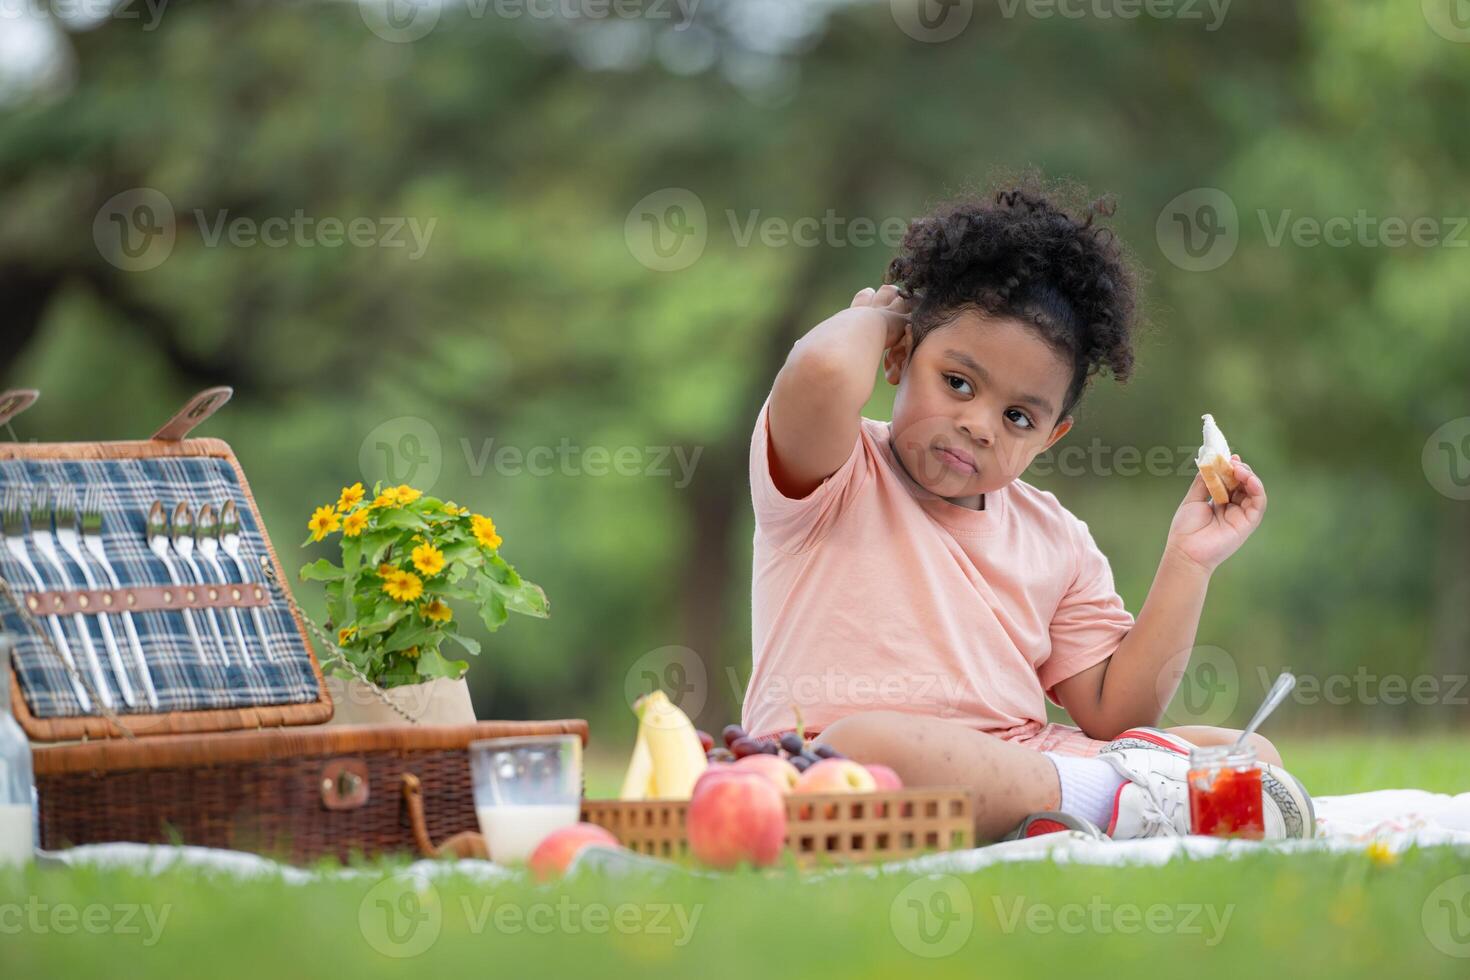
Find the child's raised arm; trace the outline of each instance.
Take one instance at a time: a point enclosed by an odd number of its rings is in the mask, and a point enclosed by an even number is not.
[[[823,321],[795,343],[774,383],[768,415],[770,430],[771,473],[776,486],[787,498],[804,498],[846,461],[858,436],[861,410],[875,388],[875,366],[884,350],[909,341],[908,321],[909,305],[891,284],[878,289],[866,288],[856,294],[850,307]]]

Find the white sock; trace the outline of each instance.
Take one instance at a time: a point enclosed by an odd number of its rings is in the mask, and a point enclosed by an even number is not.
[[[1118,789],[1126,780],[1109,764],[1096,758],[1069,756],[1046,752],[1045,756],[1050,759],[1057,771],[1061,789],[1060,811],[1088,820],[1106,832],[1111,818]]]

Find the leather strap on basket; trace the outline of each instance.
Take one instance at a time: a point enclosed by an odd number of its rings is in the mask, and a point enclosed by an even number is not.
[[[231,398],[234,389],[226,386],[221,386],[204,390],[195,395],[168,421],[150,438],[160,441],[181,441],[197,426],[213,414]]]
[[[421,855],[428,858],[470,858],[490,860],[487,844],[483,836],[477,832],[467,831],[453,835],[436,847],[428,835],[422,799],[422,787],[419,778],[414,773],[404,773],[401,778],[402,790],[409,817],[410,827],[415,843]]]
[[[161,611],[191,609],[269,606],[270,598],[264,587],[257,584],[144,586],[116,589],[35,591],[24,593],[26,607],[32,612],[41,615],[58,615]]]
[[[9,424],[13,419],[32,405],[39,398],[40,392],[35,389],[15,389],[0,392],[0,426]]]

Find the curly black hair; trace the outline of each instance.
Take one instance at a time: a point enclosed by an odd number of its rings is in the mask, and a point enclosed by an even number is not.
[[[950,202],[911,223],[885,277],[913,302],[911,325],[915,349],[926,335],[968,309],[990,316],[1013,318],[1033,326],[1049,345],[1074,364],[1074,375],[1059,419],[1073,410],[1094,375],[1105,366],[1119,383],[1127,381],[1134,367],[1133,339],[1140,275],[1125,247],[1110,229],[1093,223],[1096,216],[1111,217],[1116,207],[1109,196],[1068,207],[1067,198],[1086,201],[1085,192],[1075,185],[1048,185],[1031,172],[984,197],[966,196]]]

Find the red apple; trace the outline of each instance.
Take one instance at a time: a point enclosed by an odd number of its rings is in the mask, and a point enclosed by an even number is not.
[[[889,767],[879,764],[869,764],[864,766],[873,777],[879,792],[903,789],[902,781],[895,771]],[[886,803],[877,803],[875,809],[877,817],[886,817],[888,812]]]
[[[902,789],[904,784],[897,773],[890,767],[879,764],[869,764],[865,767],[874,780],[877,790],[884,791]]]
[[[784,795],[792,791],[802,774],[790,762],[778,756],[765,754],[745,756],[735,763],[734,768],[753,771],[771,780],[778,790]]]
[[[582,848],[593,844],[620,848],[620,843],[612,833],[599,825],[583,822],[555,830],[542,840],[530,856],[528,866],[533,877],[539,882],[563,875]]]
[[[686,816],[686,829],[691,851],[698,860],[715,868],[729,869],[747,861],[758,867],[774,864],[780,856],[786,831],[786,813],[783,795],[766,776],[732,767],[725,770],[705,774],[696,785]]]
[[[852,760],[844,758],[825,758],[811,766],[802,773],[792,792],[798,794],[821,793],[861,793],[874,791],[877,787],[874,778],[864,766]],[[824,815],[829,818],[836,815],[837,809],[835,805],[824,807]],[[811,815],[811,807],[803,806],[800,811],[800,816],[805,819]]]
[[[850,759],[827,758],[814,764],[801,774],[794,790],[798,793],[858,793],[874,791],[877,787],[876,780],[866,767]]]

